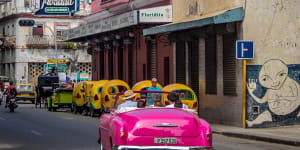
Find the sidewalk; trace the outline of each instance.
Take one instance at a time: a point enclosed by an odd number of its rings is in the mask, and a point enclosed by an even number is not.
[[[238,127],[223,125],[215,124],[211,124],[212,132],[215,134],[221,134],[227,136],[242,138],[251,139],[261,141],[276,143],[289,145],[296,146],[300,146],[300,125],[283,126],[279,127],[265,128],[246,128],[246,129]]]

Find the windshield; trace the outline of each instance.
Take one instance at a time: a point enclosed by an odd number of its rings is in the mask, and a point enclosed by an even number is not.
[[[29,85],[19,85],[17,88],[18,91],[33,91],[33,86]]]

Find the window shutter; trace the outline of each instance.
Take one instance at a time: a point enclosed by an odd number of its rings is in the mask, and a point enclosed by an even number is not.
[[[227,34],[224,34],[223,37],[223,87],[224,95],[231,96],[235,96],[237,95],[236,90],[236,66],[235,49],[236,33],[231,33]]]

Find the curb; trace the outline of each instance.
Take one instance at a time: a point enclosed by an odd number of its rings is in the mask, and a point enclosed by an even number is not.
[[[265,137],[252,135],[239,133],[227,132],[223,132],[213,131],[213,133],[218,134],[224,135],[225,136],[241,138],[253,140],[268,142],[273,143],[288,145],[293,146],[300,146],[300,142],[296,141],[292,141],[277,139],[269,137]]]

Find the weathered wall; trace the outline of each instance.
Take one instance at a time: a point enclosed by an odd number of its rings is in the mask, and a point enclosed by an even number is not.
[[[246,118],[248,127],[262,127],[284,125],[298,123],[300,123],[300,45],[300,0],[290,0],[286,1],[280,0],[247,0],[246,3],[245,16],[243,24],[243,31],[244,39],[254,41],[255,59],[248,61],[247,70],[247,95]]]
[[[178,22],[182,22],[200,19],[203,18],[215,15],[215,14],[219,13],[235,8],[242,7],[243,3],[243,0],[173,0],[173,21],[174,23]]]

